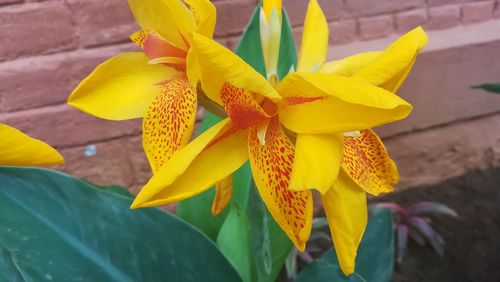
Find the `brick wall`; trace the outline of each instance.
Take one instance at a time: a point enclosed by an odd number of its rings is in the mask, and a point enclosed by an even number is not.
[[[140,120],[121,122],[104,121],[79,112],[63,104],[71,91],[97,64],[122,51],[136,50],[127,37],[138,28],[132,18],[125,0],[0,0],[0,120],[18,128],[53,145],[60,150],[66,159],[66,164],[57,168],[101,184],[115,183],[136,189],[150,176],[150,170],[141,148],[140,130]],[[331,25],[331,44],[352,44],[359,41],[366,42],[388,37],[405,32],[417,25],[424,25],[429,30],[451,29],[461,26],[473,25],[500,17],[500,1],[441,0],[319,0]],[[214,0],[219,14],[215,38],[229,47],[234,47],[256,4],[256,0]],[[299,42],[307,0],[284,0]],[[93,148],[97,149],[95,154],[84,153]]]

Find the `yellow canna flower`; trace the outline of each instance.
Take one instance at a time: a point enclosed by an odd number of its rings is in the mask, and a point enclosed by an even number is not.
[[[340,170],[343,151],[343,133],[367,129],[406,117],[412,109],[411,105],[389,91],[360,79],[336,74],[299,72],[290,74],[277,84],[268,81],[240,58],[224,47],[202,35],[194,34],[191,46],[199,61],[201,82],[206,95],[225,109],[229,117],[204,133],[174,154],[145,186],[134,201],[132,208],[162,205],[188,198],[200,193],[224,179],[249,159],[258,189],[272,216],[299,249],[303,250],[310,232],[312,216],[312,188],[319,190],[327,198],[334,193],[341,194],[334,200],[342,202],[346,209],[353,207],[361,201],[351,203],[351,198],[359,199],[358,194],[365,196],[364,191],[344,191],[336,186],[348,181]],[[398,62],[394,65],[380,65],[379,68],[385,69],[387,81],[399,75],[407,66]],[[415,56],[418,51],[407,48],[418,43],[412,41],[409,46],[401,46],[406,40],[394,42],[396,50],[407,49]],[[349,223],[360,239],[363,229]],[[349,218],[362,214],[366,207],[366,199],[360,211],[353,214],[349,213]],[[392,46],[385,51],[389,55],[395,50]],[[292,189],[291,179],[300,184]],[[316,171],[305,169],[308,162]],[[304,146],[309,154],[304,154]]]
[[[131,52],[119,54],[100,65],[74,90],[67,103],[82,111],[101,118],[113,120],[123,120],[143,117],[143,145],[153,171],[156,172],[175,150],[185,145],[189,140],[195,123],[197,103],[197,89],[189,83],[188,76],[197,79],[197,70],[196,59],[190,51],[191,42],[190,35],[196,32],[212,38],[215,25],[216,15],[215,6],[208,0],[129,0],[129,5],[136,20],[142,29],[131,36],[132,40],[143,49],[143,52]]]
[[[61,164],[64,162],[63,158],[55,149],[43,142],[33,138],[12,127],[0,123],[0,166],[27,166],[50,165]]]
[[[346,275],[354,272],[356,252],[367,223],[366,192],[375,195],[393,191],[393,185],[400,181],[396,165],[388,155],[387,151],[379,137],[370,128],[358,132],[345,132],[341,151],[324,138],[299,134],[296,143],[296,154],[289,189],[299,191],[306,187],[314,187],[323,192],[321,197],[341,268]],[[418,54],[427,43],[427,37],[421,28],[417,28],[403,36],[383,52],[369,52],[355,55],[342,60],[325,63],[328,44],[328,26],[324,15],[316,0],[310,0],[306,17],[297,72],[318,72],[334,74],[367,82],[391,92],[395,93],[410,72]],[[330,164],[331,159],[324,157],[329,147],[341,161],[341,169],[336,179],[321,173],[329,173],[324,168]],[[305,114],[301,120],[295,119],[295,130],[306,130],[310,121]]]

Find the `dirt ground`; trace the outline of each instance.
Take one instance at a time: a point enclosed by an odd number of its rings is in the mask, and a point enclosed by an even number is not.
[[[393,278],[393,282],[415,282],[419,281],[434,282],[467,282],[471,281],[478,282],[500,281],[500,168],[492,168],[482,171],[474,171],[464,176],[450,180],[438,185],[411,189],[377,199],[376,201],[394,201],[404,206],[421,201],[436,201],[444,203],[457,211],[461,218],[433,217],[433,224],[446,241],[445,252],[445,257],[441,258],[428,246],[420,246],[414,242],[410,243],[403,265],[396,268]]]

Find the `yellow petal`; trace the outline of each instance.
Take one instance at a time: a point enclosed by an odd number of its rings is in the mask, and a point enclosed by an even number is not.
[[[276,222],[300,251],[304,251],[306,242],[311,232],[313,207],[311,191],[301,191],[297,192],[291,191],[288,188],[294,155],[294,145],[283,132],[277,118],[273,118],[270,122],[266,132],[265,144],[261,144],[258,135],[258,127],[251,127],[248,140],[250,163],[255,182],[261,197]]]
[[[266,72],[266,78],[268,79],[271,77],[278,75],[277,71],[278,65],[281,37],[282,22],[277,10],[273,9],[267,23],[264,16],[262,10],[260,16],[260,34],[261,44],[265,66]]]
[[[346,137],[344,144],[344,156],[342,162],[342,167],[355,183],[356,183],[367,192],[373,195],[376,195],[393,191],[393,185],[399,181],[399,174],[396,166],[389,156],[385,147],[379,137],[371,130],[362,130],[360,137]]]
[[[166,83],[162,88],[162,93],[155,98],[149,107],[142,124],[143,132],[143,146],[154,173],[158,171],[166,160],[168,160],[175,151],[188,143],[196,120],[197,98],[196,88],[195,90],[186,79],[178,78]]]
[[[243,130],[237,129],[227,118],[201,135],[184,147],[175,152],[172,156],[149,181],[142,189],[132,204],[132,208],[146,207],[163,205],[189,198],[198,194],[208,189],[234,172],[248,160],[247,140],[248,130]]]
[[[342,60],[331,61],[322,65],[318,71],[320,72],[334,74],[349,77],[368,65],[372,63],[380,56],[381,52],[364,52],[366,53],[361,53],[341,59]]]
[[[268,19],[272,16],[271,15],[273,8],[279,13],[279,14],[281,18],[282,6],[282,0],[263,0],[262,6],[262,10],[263,9],[267,19],[270,20]]]
[[[189,5],[194,17],[197,26],[196,31],[201,34],[212,39],[214,31],[216,22],[216,9],[214,5],[210,1],[206,0],[184,0]]]
[[[353,77],[364,80],[374,85],[378,85],[392,92],[396,92],[401,84],[405,80],[415,61],[418,54],[424,47],[428,41],[428,37],[421,27],[418,27],[401,37],[387,48],[375,61],[357,72]]]
[[[279,101],[281,98],[268,81],[261,75],[234,53],[229,50],[218,43],[203,36],[195,33],[192,40],[192,48],[195,52],[199,65],[200,69],[202,86],[204,91],[207,96],[218,104],[222,105],[220,90],[225,82],[235,87],[247,90],[252,93],[256,93],[275,101]]]
[[[328,222],[333,242],[340,266],[345,275],[349,275],[353,273],[355,269],[355,261],[358,247],[363,235],[367,222],[367,212],[366,193],[361,189],[341,170],[337,181],[334,185],[326,194],[321,196]]]
[[[233,192],[233,175],[229,175],[229,176],[225,178],[216,185],[215,190],[216,193],[213,202],[211,210],[213,217],[219,214],[227,207],[230,202]]]
[[[328,25],[326,19],[321,8],[316,0],[310,0],[304,24],[304,29],[302,37],[302,44],[299,58],[297,72],[304,72],[315,71],[325,62],[328,48],[328,32],[329,34]]]
[[[229,84],[225,83],[221,90],[221,99],[223,103],[223,106],[230,119],[240,128],[246,128],[250,126],[255,126],[263,123],[269,120],[270,117],[276,115],[276,109],[275,105],[269,102],[267,103],[270,109],[267,111],[261,106],[252,94],[244,89],[237,88]]]
[[[182,1],[178,0],[128,0],[130,8],[138,24],[144,29],[151,29],[157,32],[172,44],[184,50],[187,50],[186,41],[190,32],[194,31],[195,27],[194,18],[192,14],[187,8]]]
[[[12,127],[0,123],[0,166],[28,166],[49,165],[62,164],[64,161],[62,156],[57,151],[47,144],[39,140],[33,138]]]
[[[197,87],[201,79],[200,69],[197,57],[193,49],[191,48],[188,53],[187,55],[186,62],[186,74],[188,78],[189,81],[193,87]]]
[[[337,178],[343,153],[343,134],[298,134],[295,146],[295,155],[289,189],[299,191],[311,189],[316,189],[323,194],[332,187]]]
[[[297,133],[336,133],[360,130],[370,128],[404,118],[411,112],[412,106],[402,99],[383,89],[359,80],[330,74],[318,73],[294,73],[289,75],[278,85],[278,91],[284,98],[279,107],[279,117],[284,126]]]
[[[144,53],[151,59],[162,57],[170,57],[185,58],[187,54],[185,50],[180,49],[169,42],[156,32],[153,30],[149,29],[147,30],[141,30],[135,33],[130,36],[131,40],[143,49]]]
[[[153,100],[161,91],[160,83],[164,81],[171,79],[179,74],[174,69],[161,65],[149,65],[147,56],[142,53],[136,52],[119,54],[100,65],[84,80],[80,84],[73,92],[68,100],[68,104],[84,112],[101,118],[113,120],[122,120],[142,117]]]

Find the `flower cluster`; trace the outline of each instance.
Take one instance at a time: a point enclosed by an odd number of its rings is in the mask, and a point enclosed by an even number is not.
[[[427,42],[427,36],[420,27],[404,35],[383,51],[358,54],[341,60],[326,62],[329,30],[325,17],[316,0],[310,0],[305,20],[301,47],[297,66],[281,80],[276,76],[280,45],[282,13],[281,1],[264,1],[261,9],[260,36],[266,73],[263,77],[241,58],[212,39],[215,22],[215,7],[207,0],[129,0],[130,7],[142,30],[131,36],[144,52],[123,53],[105,62],[77,87],[69,99],[69,104],[87,113],[104,118],[118,120],[143,117],[143,144],[154,174],[135,199],[131,208],[158,206],[192,197],[219,183],[227,184],[231,174],[249,160],[256,186],[271,215],[299,250],[303,250],[310,234],[313,215],[312,189],[319,191],[341,267],[345,274],[353,273],[356,252],[367,223],[366,193],[374,195],[392,191],[399,177],[397,170],[380,139],[371,128],[405,118],[413,107],[395,94],[410,71],[419,52]],[[190,142],[198,102],[215,111],[224,113],[226,118]],[[218,185],[215,211],[223,210],[232,189],[232,185]]]

